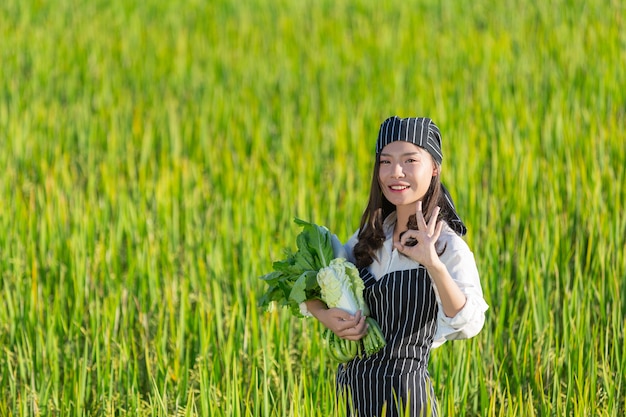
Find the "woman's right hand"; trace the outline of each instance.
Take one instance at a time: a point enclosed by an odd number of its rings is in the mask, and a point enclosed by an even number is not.
[[[359,340],[367,333],[368,324],[366,322],[366,318],[360,310],[353,315],[339,308],[328,308],[321,300],[312,300],[306,302],[309,312],[321,322],[326,327],[336,334],[340,338],[354,341]]]

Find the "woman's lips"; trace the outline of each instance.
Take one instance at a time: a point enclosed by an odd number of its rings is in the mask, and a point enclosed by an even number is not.
[[[390,190],[398,192],[403,191],[410,188],[410,186],[406,185],[391,185],[389,186]]]

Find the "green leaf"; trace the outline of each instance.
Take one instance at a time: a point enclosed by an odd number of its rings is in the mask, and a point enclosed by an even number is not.
[[[268,284],[274,283],[275,282],[283,275],[283,271],[274,271],[272,272],[264,275],[259,278],[261,279],[268,282]]]
[[[326,267],[334,257],[334,253],[332,247],[332,235],[326,227],[321,226],[296,218],[295,222],[303,227],[303,232],[298,236],[297,241],[299,250],[303,252],[303,256],[313,265],[316,270]]]
[[[294,284],[290,293],[289,298],[298,304],[302,302],[306,301],[306,272],[301,274]]]
[[[293,314],[302,317],[298,304],[311,299],[320,298],[320,289],[316,279],[316,275],[320,269],[328,265],[333,258],[334,253],[332,247],[332,235],[328,229],[296,218],[294,222],[303,228],[302,232],[296,237],[296,245],[298,249],[295,253],[286,250],[286,258],[273,263],[273,271],[260,277],[268,284],[267,290],[260,298],[259,304],[265,307],[274,301],[283,306],[289,307]]]

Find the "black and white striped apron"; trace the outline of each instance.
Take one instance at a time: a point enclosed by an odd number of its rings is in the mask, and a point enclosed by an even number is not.
[[[423,416],[437,416],[436,402],[427,367],[433,338],[436,331],[436,322],[438,306],[430,278],[423,266],[416,269],[391,272],[377,280],[366,268],[360,272],[365,284],[364,297],[370,309],[370,316],[378,322],[387,342],[385,348],[375,354],[363,359],[357,358],[345,364],[340,365],[337,374],[337,389],[340,396],[346,395],[349,410],[353,410],[351,415],[360,417]]]

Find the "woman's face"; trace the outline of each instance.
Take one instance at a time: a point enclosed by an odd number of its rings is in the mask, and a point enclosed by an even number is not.
[[[437,166],[428,152],[424,149],[409,142],[401,141],[395,141],[385,146],[380,153],[379,183],[385,197],[399,209],[403,206],[410,206],[410,210],[415,210],[415,203],[423,198],[428,190],[433,176],[437,175]]]

